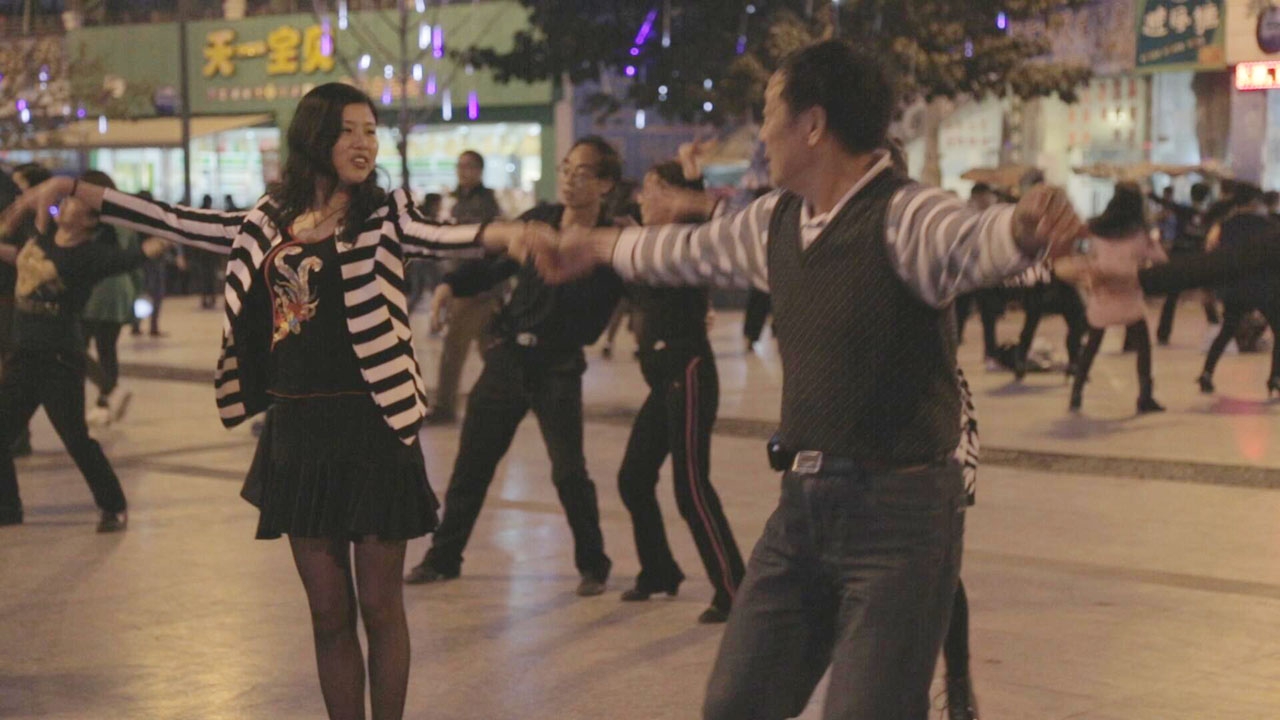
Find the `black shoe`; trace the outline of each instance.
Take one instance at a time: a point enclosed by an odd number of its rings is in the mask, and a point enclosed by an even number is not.
[[[620,597],[621,601],[626,602],[633,602],[646,601],[650,599],[651,595],[658,593],[664,593],[671,597],[677,596],[679,586],[683,578],[659,586],[651,586],[637,582],[636,586],[622,593]]]
[[[1153,397],[1148,396],[1138,398],[1137,405],[1137,413],[1142,414],[1149,413],[1164,412],[1166,408],[1155,401]]]
[[[22,524],[23,520],[23,510],[21,506],[15,507],[0,507],[0,526],[15,525]]]
[[[1268,380],[1267,387],[1267,396],[1269,400],[1273,393],[1280,395],[1280,376],[1273,376]]]
[[[946,691],[947,699],[947,720],[978,720],[978,712],[975,698],[973,692],[970,678],[966,676],[957,678],[948,678]]]
[[[95,531],[99,533],[110,533],[122,531],[126,529],[128,524],[128,516],[126,511],[119,512],[101,511],[100,520]]]
[[[607,578],[599,578],[589,575],[583,575],[579,584],[576,590],[576,594],[581,597],[591,597],[604,594],[607,588],[606,582]]]
[[[1069,410],[1072,412],[1076,412],[1080,410],[1082,405],[1082,389],[1078,388],[1073,388],[1070,396],[1069,405]]]
[[[460,571],[449,573],[438,571],[425,560],[413,568],[405,577],[404,582],[411,585],[436,583],[455,579],[459,577]]]
[[[1016,381],[1021,382],[1025,377],[1028,368],[1026,355],[1020,351],[1016,351],[1013,366],[1013,370]]]
[[[441,411],[433,409],[424,416],[423,425],[429,426],[450,425],[456,423],[457,419],[455,413],[451,411]]]
[[[1214,387],[1211,374],[1206,372],[1199,376],[1197,381],[1201,392],[1205,394],[1210,394],[1214,393]]]
[[[707,608],[698,616],[697,621],[700,624],[721,624],[727,621],[729,614],[729,610],[713,605]]]

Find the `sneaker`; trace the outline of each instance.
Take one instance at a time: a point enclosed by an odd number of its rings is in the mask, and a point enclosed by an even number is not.
[[[104,427],[110,424],[112,419],[110,409],[105,406],[94,406],[87,411],[86,416],[87,425],[99,427]]]
[[[127,511],[123,512],[118,512],[102,511],[97,529],[97,533],[110,533],[123,531],[127,528],[128,522],[128,516]]]
[[[111,421],[118,421],[122,420],[127,411],[133,395],[131,391],[117,388],[106,398]]]

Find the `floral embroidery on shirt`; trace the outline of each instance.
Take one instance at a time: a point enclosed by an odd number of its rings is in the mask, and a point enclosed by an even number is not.
[[[295,270],[286,263],[286,258],[302,254],[302,248],[295,245],[282,247],[275,253],[271,264],[276,273],[272,279],[273,303],[273,328],[272,347],[291,334],[299,334],[304,323],[315,316],[319,300],[317,289],[311,286],[311,276],[323,267],[322,259],[312,256],[299,261]]]

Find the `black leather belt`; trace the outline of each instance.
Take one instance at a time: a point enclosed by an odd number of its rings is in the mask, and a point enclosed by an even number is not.
[[[904,465],[874,460],[863,460],[837,456],[814,450],[806,450],[791,452],[783,448],[776,438],[770,440],[768,448],[771,468],[777,471],[785,471],[798,475],[814,475],[821,474],[848,475],[867,472],[879,473],[892,472],[911,472],[929,467],[933,463],[922,463],[911,465]]]

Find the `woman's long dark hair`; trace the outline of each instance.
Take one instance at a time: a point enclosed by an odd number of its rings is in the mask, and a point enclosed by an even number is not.
[[[79,181],[104,188],[117,189],[113,179],[105,172],[91,168],[80,175]],[[118,234],[115,227],[106,223],[99,223],[94,236],[94,240],[114,247],[118,245]]]
[[[705,184],[703,179],[689,180],[685,177],[683,167],[679,161],[669,160],[654,165],[649,171],[653,173],[664,183],[675,188],[698,191],[705,191]],[[695,214],[675,218],[675,222],[682,223],[693,223],[702,222],[707,219],[700,215]]]
[[[1141,189],[1135,182],[1120,182],[1116,186],[1114,195],[1102,213],[1089,222],[1089,228],[1092,234],[1102,238],[1115,239],[1146,230],[1147,226],[1145,198]]]
[[[267,190],[277,206],[271,217],[279,228],[286,228],[300,215],[311,209],[319,186],[327,186],[336,190],[339,180],[332,162],[332,150],[341,135],[343,110],[351,104],[366,104],[377,118],[376,107],[367,94],[352,86],[341,83],[326,83],[313,88],[300,100],[287,133],[288,156],[282,172],[282,178]],[[387,193],[378,185],[376,172],[371,172],[364,182],[350,188],[350,201],[345,215],[340,239],[351,243],[359,232],[362,224],[385,200]]]

